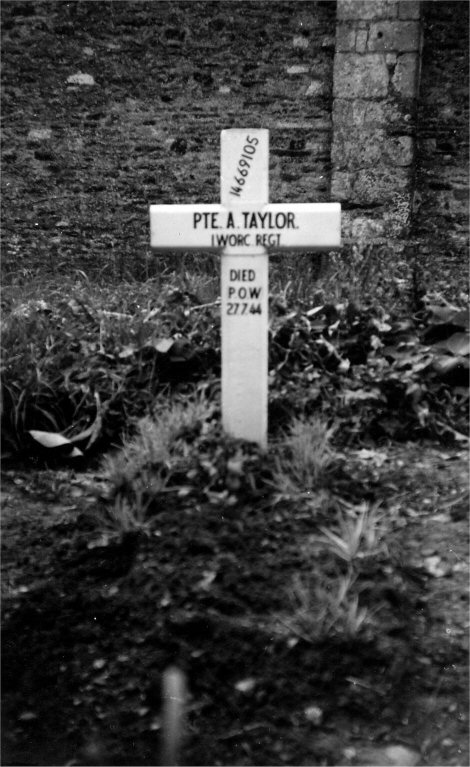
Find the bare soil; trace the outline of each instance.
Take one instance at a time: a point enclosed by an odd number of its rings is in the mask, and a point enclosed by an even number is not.
[[[114,764],[153,765],[161,760],[162,673],[173,663],[185,673],[189,690],[182,764],[298,764],[401,764],[385,750],[390,746],[404,746],[418,765],[463,765],[468,763],[468,481],[466,451],[411,444],[362,453],[351,451],[347,462],[352,476],[383,489],[384,502],[397,517],[389,545],[399,552],[406,589],[389,591],[395,618],[369,645],[331,641],[319,644],[276,626],[275,616],[286,607],[286,595],[294,573],[306,565],[299,553],[310,528],[308,519],[236,506],[230,515],[215,507],[195,508],[182,502],[160,509],[150,538],[127,536],[103,548],[98,544],[102,533],[89,520],[97,501],[92,491],[95,476],[64,471],[6,470],[3,482],[3,631],[4,765]]]

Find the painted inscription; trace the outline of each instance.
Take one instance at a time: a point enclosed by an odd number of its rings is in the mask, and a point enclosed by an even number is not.
[[[298,227],[295,222],[295,213],[291,212],[278,212],[228,211],[226,217],[225,225],[219,221],[223,212],[218,211],[214,212],[193,212],[193,228],[196,229],[202,224],[201,228],[208,229],[222,229],[239,228],[250,229],[254,228],[269,229],[297,229]],[[238,219],[235,223],[235,215]]]
[[[230,187],[230,195],[240,198],[242,192],[242,188],[245,184],[250,170],[259,140],[258,138],[247,135],[245,141],[241,155],[238,161],[236,171],[233,179],[236,183]]]
[[[193,229],[216,230],[223,230],[224,233],[211,233],[211,247],[239,246],[246,247],[254,246],[273,247],[280,247],[282,243],[280,230],[295,229],[299,228],[296,222],[295,213],[291,211],[281,212],[240,211],[193,211]],[[238,230],[236,233],[228,230]],[[263,230],[255,232],[250,230]]]
[[[231,268],[229,271],[229,282],[227,292],[227,296],[226,311],[227,315],[262,314],[260,299],[262,298],[262,286],[251,284],[257,281],[256,269],[235,269]]]
[[[340,234],[340,204],[273,204],[253,203],[248,200],[232,206],[214,205],[151,205],[151,245],[160,249],[210,249],[222,251],[228,248],[249,252],[253,250],[259,254],[261,250],[288,250],[335,247],[339,244]]]
[[[268,277],[269,253],[273,250],[320,250],[339,247],[341,238],[340,205],[323,203],[269,203],[268,154],[268,131],[264,129],[224,129],[221,134],[220,204],[200,204],[154,205],[150,207],[151,247],[159,251],[193,250],[198,251],[213,250],[221,253],[221,397],[223,426],[227,433],[235,437],[256,442],[264,449],[267,445],[268,379],[268,328],[269,298]]]

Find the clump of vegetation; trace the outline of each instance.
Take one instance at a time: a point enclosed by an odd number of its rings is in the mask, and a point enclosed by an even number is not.
[[[359,605],[359,596],[354,589],[355,583],[351,576],[347,575],[325,578],[318,573],[309,577],[295,576],[288,596],[292,612],[288,616],[279,619],[291,631],[310,643],[317,643],[327,639],[338,638],[345,640],[369,639],[374,623],[371,611],[367,608]]]
[[[431,296],[423,303],[424,309],[413,318],[394,316],[378,305],[363,306],[350,302],[297,308],[288,314],[283,308],[271,320],[270,378],[271,384],[270,415],[280,423],[288,422],[296,415],[320,414],[337,425],[337,435],[346,445],[366,440],[432,437],[447,440],[466,438],[467,422],[469,351],[468,314],[462,308],[439,302],[439,297]]]
[[[330,517],[328,524],[319,524],[319,533],[312,534],[304,547],[303,554],[308,567],[307,573],[295,575],[288,596],[292,612],[283,618],[284,624],[311,643],[334,637],[344,640],[357,640],[370,641],[374,627],[385,607],[383,598],[371,600],[371,589],[377,595],[377,587],[387,579],[387,567],[389,574],[393,569],[393,563],[387,543],[393,528],[393,515],[388,514],[376,503],[372,504],[364,502],[357,507],[347,504],[341,499],[336,499],[334,506],[336,513]],[[372,572],[376,580],[375,586],[371,580]]]
[[[368,668],[371,657],[386,679],[393,678],[397,649],[404,654],[421,613],[416,610],[417,585],[408,583],[393,549],[394,519],[384,497],[392,491],[369,476],[367,465],[358,471],[344,443],[361,445],[376,438],[431,435],[459,439],[466,393],[459,377],[465,368],[465,318],[458,308],[429,303],[422,316],[410,320],[349,302],[289,304],[286,296],[272,297],[270,328],[270,451],[225,435],[221,427],[219,398],[220,310],[217,301],[202,302],[189,291],[172,288],[155,297],[153,288],[102,292],[78,288],[66,299],[53,292],[46,305],[16,300],[5,316],[4,354],[5,394],[15,405],[4,413],[3,427],[13,449],[26,446],[29,434],[47,459],[56,447],[80,446],[86,456],[108,451],[101,460],[100,497],[65,525],[54,521],[48,530],[58,541],[44,590],[62,605],[55,634],[40,635],[46,622],[36,621],[35,646],[60,647],[65,627],[79,637],[90,660],[90,638],[95,636],[92,679],[80,677],[75,699],[86,706],[91,682],[93,700],[101,699],[103,680],[118,691],[116,708],[125,717],[136,716],[128,730],[133,743],[162,727],[155,710],[155,683],[149,682],[148,670],[172,661],[175,646],[189,675],[197,706],[210,694],[209,720],[223,710],[230,722],[235,709],[225,710],[225,701],[247,694],[246,717],[270,717],[291,690],[304,686],[302,705],[311,705],[311,685],[304,684],[307,654],[325,669],[334,668],[335,679],[312,670],[314,683],[330,690],[332,708],[350,695],[351,666]],[[14,637],[24,616],[19,601],[9,630]],[[108,627],[118,621],[125,628],[111,647]],[[37,597],[36,591],[21,593],[26,612]],[[283,672],[282,685],[274,686],[272,670],[278,663]],[[114,709],[100,719],[101,732],[108,732]],[[95,615],[105,616],[102,626],[94,626]],[[135,696],[120,658],[125,658]],[[62,676],[54,690],[63,695]]]
[[[177,402],[167,409],[162,409],[152,417],[147,416],[138,422],[136,432],[130,440],[124,442],[123,447],[117,452],[104,457],[104,472],[117,494],[137,480],[141,483],[148,484],[148,480],[144,473],[171,467],[177,460],[184,460],[189,455],[191,437],[208,427],[209,422],[214,418],[215,405],[200,397]]]
[[[107,447],[135,424],[136,420],[152,410],[159,393],[192,383],[218,369],[218,319],[211,311],[213,305],[202,308],[191,292],[170,287],[157,296],[155,284],[104,290],[81,284],[75,286],[66,297],[61,289],[51,293],[47,300],[13,300],[4,315],[2,334],[2,368],[3,392],[2,429],[5,447],[12,452],[24,451],[30,445],[29,430],[59,432],[88,453]],[[192,317],[192,309],[197,309],[197,320]]]
[[[110,489],[104,513],[95,517],[95,522],[125,534],[131,530],[151,529],[159,523],[159,513],[169,508],[215,506],[220,512],[236,510],[241,519],[260,509],[276,518],[277,510],[296,519],[310,519],[313,530],[301,548],[302,572],[296,573],[286,597],[286,609],[275,618],[275,623],[311,642],[319,642],[329,637],[370,641],[378,603],[367,596],[373,570],[378,582],[387,578],[386,569],[391,563],[386,541],[393,523],[393,515],[386,516],[377,503],[348,504],[335,490],[335,478],[342,472],[342,460],[333,447],[334,429],[318,418],[295,419],[290,428],[278,441],[268,456],[254,445],[221,434],[214,405],[204,398],[175,402],[171,408],[141,420],[134,436],[125,442],[121,450],[105,458],[102,467],[102,476]]]
[[[337,532],[321,527],[322,535],[314,538],[311,543],[318,547],[328,550],[339,560],[345,562],[351,573],[357,560],[376,557],[386,553],[386,534],[390,527],[390,515],[387,524],[385,515],[378,504],[370,504],[365,502],[356,507],[349,506],[343,501],[339,506],[339,512],[335,521]]]
[[[134,427],[138,419],[151,413],[159,396],[173,395],[199,383],[215,381],[220,374],[220,301],[204,299],[211,296],[202,280],[186,280],[182,289],[173,284],[164,289],[153,281],[145,285],[98,288],[82,282],[51,290],[46,300],[6,294],[3,316],[2,339],[2,429],[4,449],[12,454],[38,450],[32,443],[30,431],[50,432],[67,439],[87,456],[106,449]],[[394,313],[376,304],[361,305],[349,300],[315,303],[297,300],[289,305],[288,290],[272,296],[269,338],[269,409],[271,436],[275,437],[297,416],[319,415],[336,426],[336,439],[351,444],[367,440],[433,437],[446,440],[460,439],[467,429],[468,379],[468,314],[435,295],[422,299],[422,310],[411,318]],[[193,293],[187,286],[199,288],[204,298]],[[47,445],[42,444],[42,456],[47,456]]]
[[[325,484],[328,472],[334,463],[336,455],[331,444],[335,429],[317,417],[306,418],[295,417],[278,447],[279,452],[276,458],[276,469],[273,480],[280,498],[310,498],[312,494]]]
[[[208,431],[214,418],[215,405],[203,397],[199,397],[175,402],[172,406],[139,420],[134,435],[125,441],[121,449],[105,456],[102,463],[102,474],[109,487],[109,499],[111,503],[106,506],[106,517],[118,529],[123,531],[145,527],[148,509],[154,511],[164,495],[173,494],[183,498],[190,490],[187,481],[193,440]]]
[[[101,475],[108,488],[104,517],[119,531],[145,527],[160,510],[170,504],[203,502],[222,507],[230,507],[248,500],[257,504],[263,497],[265,502],[271,489],[268,485],[271,475],[271,458],[256,445],[227,436],[221,431],[216,404],[202,396],[175,401],[167,410],[162,408],[139,421],[134,435],[125,440],[120,450],[103,458]]]

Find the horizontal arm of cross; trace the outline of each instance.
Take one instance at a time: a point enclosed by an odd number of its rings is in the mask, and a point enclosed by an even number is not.
[[[227,249],[245,254],[268,251],[305,250],[327,250],[337,248],[341,245],[341,205],[336,203],[278,204],[253,205],[247,202],[227,207],[218,204],[150,205],[151,247],[157,251],[174,250],[186,250],[221,251]]]

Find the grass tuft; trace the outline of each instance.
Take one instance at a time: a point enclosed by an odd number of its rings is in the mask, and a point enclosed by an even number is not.
[[[322,487],[328,473],[337,458],[331,442],[335,429],[330,427],[322,420],[316,417],[305,418],[295,418],[282,440],[276,463],[276,468],[273,481],[279,495],[283,498],[295,498],[308,497]]]
[[[164,493],[182,491],[182,486],[175,478],[176,472],[181,478],[182,467],[191,450],[191,439],[209,428],[209,424],[214,418],[216,406],[202,396],[183,402],[177,401],[168,409],[161,409],[152,416],[146,416],[138,421],[135,435],[124,442],[123,446],[119,451],[105,456],[102,462],[102,472],[110,488],[109,495],[114,504],[110,512],[111,517],[116,525],[125,531],[131,526],[142,526],[151,503]]]
[[[344,561],[352,566],[355,560],[379,556],[386,553],[386,545],[384,541],[386,528],[384,513],[378,503],[371,505],[365,502],[356,507],[347,505],[343,502],[341,506],[343,510],[338,519],[336,532],[323,526],[320,528],[323,534],[314,538],[316,546],[328,550],[337,558]]]
[[[378,573],[391,563],[389,551],[385,541],[390,532],[392,517],[386,517],[379,504],[362,503],[355,507],[342,501],[337,503],[337,514],[332,517],[330,526],[320,525],[321,534],[312,535],[303,549],[304,560],[310,571],[306,574],[297,574],[286,597],[290,607],[290,615],[281,621],[293,632],[310,642],[318,642],[333,636],[343,640],[370,641],[376,621],[376,615],[384,606],[380,601],[375,602],[373,611],[369,605],[363,605],[366,592],[370,587],[370,574],[375,568]]]
[[[350,573],[336,577],[326,577],[324,573],[307,576],[296,576],[288,595],[291,611],[290,617],[281,619],[283,624],[306,641],[314,643],[335,637],[345,640],[367,639],[374,624],[372,612],[366,607],[360,606],[358,593],[355,589],[355,577]]]

